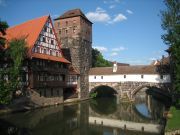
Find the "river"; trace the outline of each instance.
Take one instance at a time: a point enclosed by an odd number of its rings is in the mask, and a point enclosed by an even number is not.
[[[100,98],[83,101],[84,102],[49,107],[26,112],[21,112],[12,114],[8,114],[0,116],[0,134],[5,135],[12,135],[16,134],[21,135],[160,135],[161,129],[162,131],[164,127],[158,128],[159,132],[156,132],[157,128],[154,130],[146,131],[146,129],[150,127],[148,124],[153,126],[156,125],[161,126],[163,122],[163,112],[165,108],[164,105],[151,97],[148,100],[147,96],[139,96],[132,104],[128,103],[124,103],[119,99],[115,97],[107,98]],[[138,128],[139,124],[141,126],[139,130]],[[135,127],[132,126],[135,125]]]

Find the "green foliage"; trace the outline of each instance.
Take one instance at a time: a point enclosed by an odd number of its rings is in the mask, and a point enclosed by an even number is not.
[[[113,65],[108,61],[104,59],[102,53],[96,49],[93,49],[92,47],[92,67],[109,67]]]
[[[94,98],[97,97],[97,92],[92,92],[94,93],[90,93],[90,98]]]
[[[7,104],[11,101],[12,95],[17,89],[19,85],[20,79],[19,80],[22,67],[22,64],[26,54],[26,47],[25,49],[26,43],[25,38],[20,38],[22,39],[14,39],[9,43],[9,47],[6,51],[6,55],[5,57],[9,58],[11,61],[11,65],[9,65],[1,70],[0,75],[2,78],[0,82],[0,90],[1,88],[0,95],[0,103],[3,104]],[[6,77],[8,74],[8,80],[3,79],[5,75]]]
[[[167,45],[169,45],[169,49],[171,60],[172,75],[173,87],[174,93],[180,93],[180,1],[178,0],[165,0],[165,3],[167,8],[166,10],[161,12],[162,16],[162,27],[165,31],[166,32],[162,37],[162,38]]]
[[[1,49],[2,48],[4,47],[6,40],[4,37],[6,34],[6,29],[8,28],[8,24],[5,22],[0,20],[0,60],[4,57],[4,50]]]
[[[178,108],[172,107],[170,109],[170,113],[172,114],[172,118],[168,119],[167,122],[166,131],[168,131],[180,129],[180,110],[176,109]]]

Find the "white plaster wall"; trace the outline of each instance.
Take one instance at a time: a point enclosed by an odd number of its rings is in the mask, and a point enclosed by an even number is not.
[[[145,82],[160,83],[168,83],[172,82],[170,80],[170,75],[166,74],[168,75],[163,75],[163,79],[161,79],[160,75],[156,74],[146,74],[142,75],[145,77],[141,78],[141,74],[130,74],[125,76],[127,77],[125,78],[124,79],[124,75],[96,75],[96,80],[94,77],[95,75],[89,75],[89,82],[126,82],[130,81],[139,82]],[[103,78],[100,77],[103,76]]]

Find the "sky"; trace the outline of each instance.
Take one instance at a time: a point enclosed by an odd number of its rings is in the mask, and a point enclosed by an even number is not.
[[[80,8],[89,20],[93,22],[92,31],[93,31],[92,36],[93,39],[92,46],[102,52],[103,55],[106,59],[123,63],[128,63],[132,65],[141,65],[150,64],[153,60],[160,59],[163,55],[167,56],[166,50],[168,46],[164,44],[162,38],[161,40],[161,35],[165,33],[161,27],[161,18],[160,11],[165,10],[165,6],[162,0],[0,0],[0,19],[7,22],[10,27],[24,22],[32,19],[46,15],[51,15],[52,19],[56,18],[61,15],[65,12],[71,9]]]

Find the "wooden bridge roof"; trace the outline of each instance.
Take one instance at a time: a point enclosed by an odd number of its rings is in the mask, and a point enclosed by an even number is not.
[[[113,72],[113,68],[111,67],[101,67],[91,68],[89,72],[89,75],[105,75],[120,74],[158,74],[160,73],[158,69],[160,69],[156,66],[151,65],[147,65],[145,66],[118,66],[117,71],[118,72]]]

